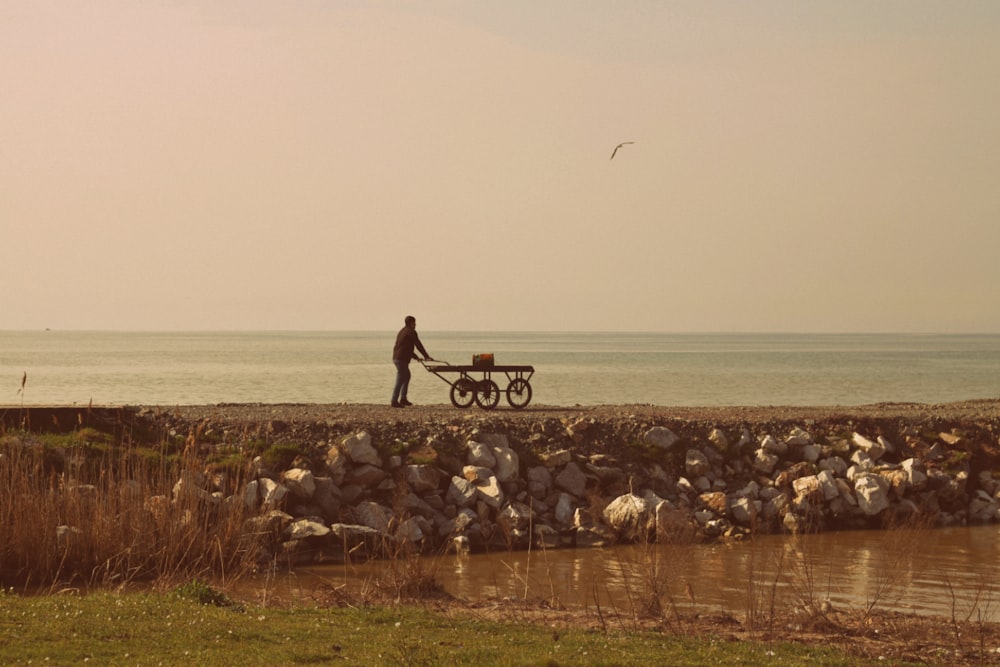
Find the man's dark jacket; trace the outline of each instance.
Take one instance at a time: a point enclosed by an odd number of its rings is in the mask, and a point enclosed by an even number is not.
[[[393,361],[400,360],[409,363],[411,359],[415,359],[419,358],[414,354],[414,348],[418,349],[423,355],[426,358],[430,356],[426,351],[419,339],[416,330],[404,325],[397,335],[393,351]]]

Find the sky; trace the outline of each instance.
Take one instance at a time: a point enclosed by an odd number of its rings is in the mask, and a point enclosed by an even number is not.
[[[339,2],[332,0],[3,0],[0,14],[0,329],[201,330],[395,330],[413,313],[421,330],[491,331],[831,332],[998,333],[1000,320],[1000,2],[911,0],[714,2],[654,0],[434,0]]]

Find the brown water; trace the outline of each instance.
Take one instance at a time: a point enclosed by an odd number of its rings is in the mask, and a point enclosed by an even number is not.
[[[665,545],[441,556],[422,560],[422,565],[454,596],[474,602],[495,599],[542,600],[572,608],[636,611],[656,578],[662,582],[663,604],[684,611],[695,609],[743,614],[753,605],[762,610],[771,604],[772,596],[777,605],[817,603],[827,600],[836,608],[865,609],[869,607],[974,620],[1000,621],[1000,570],[1000,526],[928,530],[834,532],[800,537],[764,536],[740,543],[701,545]],[[329,565],[309,567],[254,582],[276,594],[308,599],[317,585],[328,584],[360,589],[386,566],[382,562],[362,565]]]

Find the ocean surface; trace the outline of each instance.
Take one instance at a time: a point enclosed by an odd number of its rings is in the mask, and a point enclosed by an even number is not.
[[[533,405],[655,404],[669,406],[772,405],[856,405],[881,402],[939,402],[1000,397],[1000,335],[795,334],[510,333],[419,332],[431,355],[454,364],[469,364],[474,353],[492,352],[498,364],[533,365]],[[126,332],[0,331],[0,405],[48,405],[122,404],[170,405],[235,403],[388,403],[395,374],[390,358],[395,332]],[[449,385],[414,362],[409,399],[418,404],[449,404]],[[493,375],[503,390],[507,379]]]

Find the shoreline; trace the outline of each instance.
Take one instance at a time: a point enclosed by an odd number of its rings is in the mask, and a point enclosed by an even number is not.
[[[460,410],[446,403],[421,404],[402,409],[392,409],[389,405],[365,403],[274,403],[269,402],[184,404],[67,404],[51,403],[29,404],[0,404],[0,418],[8,422],[11,414],[21,411],[38,412],[94,412],[150,410],[158,412],[174,411],[192,418],[223,416],[232,419],[263,419],[279,414],[290,420],[311,419],[330,414],[339,415],[352,414],[402,421],[418,420],[425,417],[453,417],[502,416],[517,420],[531,418],[587,413],[594,416],[606,416],[624,412],[649,417],[701,420],[720,419],[728,423],[741,420],[829,419],[839,417],[924,418],[935,416],[946,418],[987,418],[1000,417],[1000,398],[979,398],[941,403],[899,402],[894,401],[852,405],[763,405],[679,406],[644,404],[555,405],[533,404],[523,409],[517,410],[504,406],[488,411],[475,407]]]
[[[890,527],[906,520],[941,526],[1000,522],[1000,400],[986,399],[945,404],[885,403],[861,406],[752,406],[685,408],[647,405],[551,406],[491,410],[435,405],[404,408],[365,404],[231,404],[176,406],[0,407],[0,433],[76,434],[56,458],[70,462],[95,434],[123,452],[141,451],[152,460],[181,466],[158,502],[178,502],[179,494],[190,493],[195,503],[237,504],[266,527],[270,542],[262,547],[260,559],[286,558],[290,564],[334,561],[345,557],[344,544],[377,556],[387,540],[412,544],[426,553],[454,547],[475,550],[590,547],[648,539],[706,541],[744,538],[756,533],[791,533]],[[65,464],[65,485],[86,484]]]

